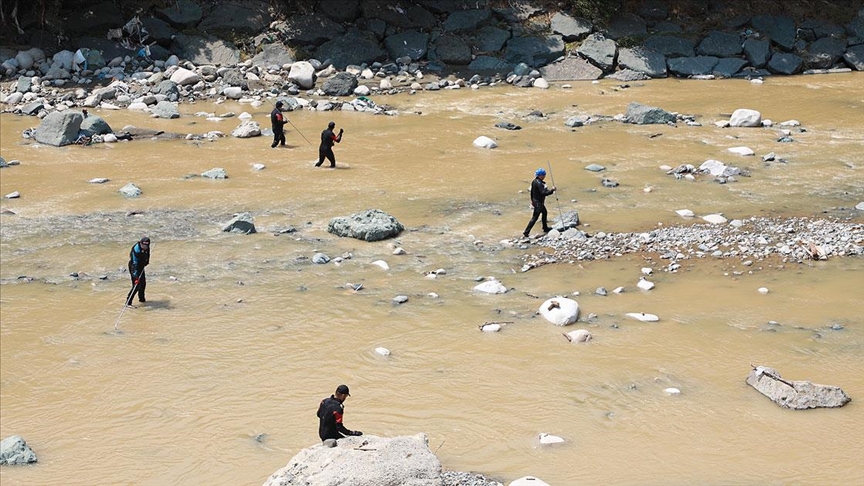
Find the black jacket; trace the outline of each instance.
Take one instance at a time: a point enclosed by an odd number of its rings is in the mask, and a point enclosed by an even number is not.
[[[279,108],[274,108],[270,115],[272,128],[274,132],[279,132],[283,131],[283,127],[287,122],[285,117]]]
[[[555,191],[553,190],[547,189],[545,182],[538,177],[536,177],[531,184],[531,198],[532,206],[539,207],[544,205],[546,196],[550,195]]]
[[[329,128],[322,131],[321,136],[321,143],[318,150],[322,150],[326,151],[334,146],[334,142],[337,143],[341,142],[341,133],[337,135]]]
[[[141,247],[140,243],[136,243],[131,249],[130,254],[129,268],[133,277],[139,277],[145,268],[149,264],[150,252],[149,248],[145,250]]]
[[[319,420],[319,436],[322,441],[329,439],[338,439],[347,436],[356,435],[354,432],[346,428],[343,424],[343,417],[344,409],[342,403],[337,400],[332,394],[330,397],[322,400],[319,406],[317,413]]]

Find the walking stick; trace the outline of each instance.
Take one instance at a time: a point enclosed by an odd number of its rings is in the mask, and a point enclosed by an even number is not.
[[[129,305],[124,301],[124,305],[118,317],[115,321],[114,326],[115,333],[118,329],[119,323],[121,319],[124,312]],[[138,282],[134,284],[132,291],[127,298],[127,302],[128,302],[131,297],[134,296],[137,289],[140,283],[140,276]],[[141,276],[143,278],[143,270]]]
[[[547,166],[548,164],[550,178],[552,183],[556,188],[556,190],[554,194],[559,211],[559,218],[560,218],[559,222],[563,229],[564,223],[563,214],[560,205],[560,201],[558,197],[557,190],[557,185],[555,184],[551,166],[551,162],[547,161]]]
[[[312,145],[310,141],[306,138],[298,128],[286,117],[286,121],[296,130],[298,134],[300,134],[303,139],[308,143],[306,144]],[[270,104],[273,104],[272,100]]]

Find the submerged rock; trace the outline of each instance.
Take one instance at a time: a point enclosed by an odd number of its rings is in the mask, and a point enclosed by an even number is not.
[[[376,209],[371,209],[345,217],[335,217],[329,222],[327,231],[338,236],[355,238],[371,242],[397,236],[405,227],[392,216],[383,211]]]
[[[38,462],[36,455],[20,435],[14,435],[3,439],[0,443],[0,465],[20,465]]]
[[[840,387],[812,383],[808,381],[788,381],[782,378],[776,370],[763,366],[753,367],[745,382],[782,407],[797,410],[816,408],[832,408],[841,407],[852,400]]]
[[[254,224],[254,219],[250,213],[245,212],[236,215],[233,219],[223,226],[222,231],[226,232],[248,234],[252,234],[257,232]]]

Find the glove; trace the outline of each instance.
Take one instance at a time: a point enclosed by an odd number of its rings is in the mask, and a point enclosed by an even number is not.
[[[362,431],[356,430],[351,433],[352,436],[361,436],[363,435]]]
[[[341,135],[344,131],[344,130],[340,128],[339,134],[340,133]]]
[[[141,279],[137,278],[134,280],[134,284],[137,285],[139,284],[140,280]]]

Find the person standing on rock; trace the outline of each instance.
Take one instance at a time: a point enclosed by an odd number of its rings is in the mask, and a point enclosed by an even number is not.
[[[547,188],[545,182],[546,171],[542,168],[538,168],[535,172],[535,179],[532,181],[530,194],[533,211],[532,217],[522,235],[527,238],[531,230],[539,217],[542,216],[542,225],[544,233],[551,231],[547,222],[547,210],[545,206],[545,198],[556,191],[556,187]]]
[[[130,252],[130,259],[128,263],[128,268],[132,282],[132,288],[127,296],[126,305],[131,306],[134,295],[137,293],[139,302],[143,303],[146,302],[145,294],[146,284],[145,267],[149,264],[150,256],[150,238],[145,236],[140,239],[132,248]]]
[[[332,148],[335,143],[340,143],[343,135],[343,129],[340,128],[338,135],[334,134],[335,122],[330,121],[326,130],[322,131],[321,136],[321,143],[319,147],[319,159],[315,166],[317,167],[321,166],[325,158],[330,161],[330,168],[335,168],[336,161]]]
[[[343,404],[346,398],[350,396],[349,389],[347,385],[342,384],[337,387],[335,393],[328,398],[323,399],[320,404],[317,413],[319,420],[319,436],[322,441],[330,439],[337,439],[349,436],[358,436],[363,435],[360,430],[352,431],[346,428],[343,423],[344,408]]]
[[[283,101],[277,101],[273,110],[270,115],[271,123],[273,134],[273,141],[270,148],[276,148],[277,145],[286,146],[286,141],[284,131],[284,126],[287,122],[287,118],[282,113]]]

